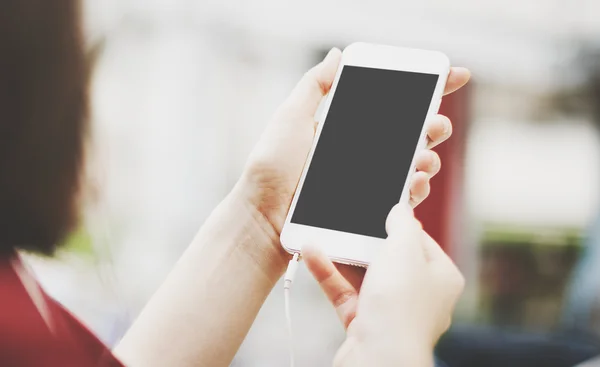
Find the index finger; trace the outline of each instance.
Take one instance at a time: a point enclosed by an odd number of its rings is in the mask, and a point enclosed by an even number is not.
[[[463,67],[452,67],[448,76],[444,92],[444,95],[446,95],[454,92],[462,87],[469,81],[471,74],[469,70]]]
[[[313,247],[308,246],[304,246],[302,250],[302,255],[308,269],[315,279],[333,306],[345,329],[355,317],[358,298],[358,291],[354,287],[339,271],[324,253]]]

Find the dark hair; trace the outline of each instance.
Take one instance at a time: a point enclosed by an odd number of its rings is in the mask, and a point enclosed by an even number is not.
[[[87,73],[79,16],[79,2],[75,0],[2,0],[0,14],[0,255],[5,256],[18,248],[46,254],[52,254],[57,245],[77,221],[77,203],[83,156],[87,111]]]

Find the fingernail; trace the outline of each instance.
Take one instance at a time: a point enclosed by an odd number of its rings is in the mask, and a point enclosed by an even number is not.
[[[466,74],[468,74],[468,75],[470,79],[471,73],[471,72],[468,68],[464,67],[454,67],[454,69],[458,72]]]

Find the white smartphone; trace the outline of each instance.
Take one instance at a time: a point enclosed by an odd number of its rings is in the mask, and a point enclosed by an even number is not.
[[[324,105],[323,114],[319,119],[315,141],[307,160],[281,234],[281,244],[290,253],[300,252],[304,244],[320,247],[332,260],[342,263],[365,266],[369,264],[387,236],[385,226],[387,216],[393,206],[402,201],[408,202],[410,177],[415,170],[414,157],[419,150],[426,147],[427,140],[425,124],[429,117],[437,114],[450,68],[449,58],[439,52],[360,43],[354,43],[344,50],[340,66]]]

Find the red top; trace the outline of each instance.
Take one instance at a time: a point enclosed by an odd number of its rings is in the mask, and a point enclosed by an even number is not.
[[[27,290],[23,281],[23,277],[16,269],[22,268],[19,257],[15,256],[11,258],[0,258],[0,366],[42,366],[46,367],[59,366],[95,366],[102,367],[123,366],[112,354],[109,349],[70,313],[57,302],[47,295],[36,283],[32,283],[36,292],[40,296],[36,306],[31,290]]]

